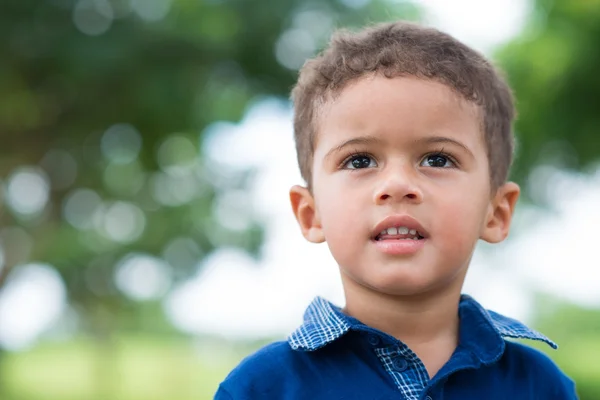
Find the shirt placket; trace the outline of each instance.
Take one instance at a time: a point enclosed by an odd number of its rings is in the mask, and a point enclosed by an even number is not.
[[[396,386],[404,396],[406,400],[419,400],[423,391],[427,386],[429,382],[429,377],[426,368],[419,358],[406,345],[402,344],[382,346],[381,342],[377,336],[375,335],[369,337],[369,342],[373,348],[375,353],[388,374],[390,375]]]

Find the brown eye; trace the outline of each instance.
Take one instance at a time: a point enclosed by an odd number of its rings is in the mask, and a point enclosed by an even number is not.
[[[376,163],[372,157],[364,155],[355,155],[350,158],[344,165],[345,168],[350,169],[358,169],[371,168],[377,166]]]
[[[442,154],[433,154],[425,156],[420,165],[426,167],[441,168],[445,168],[454,167],[455,165],[448,157]]]

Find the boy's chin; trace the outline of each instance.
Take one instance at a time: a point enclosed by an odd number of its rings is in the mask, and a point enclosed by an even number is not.
[[[398,281],[388,280],[384,282],[371,282],[368,286],[370,290],[389,296],[400,297],[409,297],[413,298],[434,296],[439,293],[451,290],[456,286],[450,284],[437,281],[420,280],[412,279],[414,280],[400,279]],[[458,289],[460,292],[460,285],[458,285]]]
[[[432,289],[425,287],[418,287],[403,285],[401,286],[394,286],[390,287],[388,286],[381,288],[376,289],[379,293],[391,296],[398,297],[408,298],[409,297],[413,298],[427,296],[425,295],[433,293]]]

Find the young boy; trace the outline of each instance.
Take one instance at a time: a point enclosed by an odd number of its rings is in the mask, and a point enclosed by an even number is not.
[[[305,64],[292,94],[295,108],[294,125],[298,159],[306,187],[294,186],[290,192],[291,204],[305,239],[315,243],[326,242],[340,269],[346,300],[345,308],[339,308],[319,297],[306,310],[304,323],[285,341],[271,344],[245,359],[220,385],[215,399],[404,399],[411,400],[576,399],[574,384],[543,353],[505,338],[524,338],[542,341],[556,349],[554,342],[514,320],[484,309],[472,298],[460,292],[478,238],[494,244],[506,238],[520,188],[507,180],[513,152],[512,124],[514,113],[511,92],[492,65],[479,54],[447,35],[431,28],[400,22],[374,26],[359,33],[338,32],[323,53]]]

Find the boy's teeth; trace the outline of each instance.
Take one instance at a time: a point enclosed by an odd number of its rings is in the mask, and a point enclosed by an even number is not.
[[[411,239],[418,240],[418,232],[414,229],[410,229],[406,227],[391,227],[384,230],[379,234],[382,235],[406,235],[410,234],[414,237],[408,238],[405,239]]]

